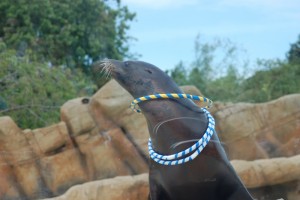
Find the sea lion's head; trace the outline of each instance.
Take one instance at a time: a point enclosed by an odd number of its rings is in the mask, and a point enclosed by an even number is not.
[[[146,118],[153,145],[162,152],[170,153],[178,148],[170,148],[179,142],[186,140],[182,135],[188,135],[188,140],[196,138],[199,138],[199,132],[201,133],[205,131],[208,122],[205,113],[195,104],[189,99],[159,99],[152,101],[143,101],[139,103],[139,107]],[[93,70],[95,74],[97,74],[104,71],[108,76],[111,76],[125,89],[135,98],[158,93],[184,93],[167,74],[157,67],[148,63],[140,61],[119,61],[110,59],[108,60],[100,61],[93,64]],[[164,135],[161,140],[157,140],[157,135]]]
[[[135,98],[151,94],[160,93],[181,93],[181,91],[176,84],[167,74],[157,67],[151,64],[145,62],[139,61],[123,61],[125,62],[109,59],[105,59],[107,60],[97,62],[93,64],[93,68],[95,72],[100,71],[104,71],[109,77],[110,75],[123,87]]]

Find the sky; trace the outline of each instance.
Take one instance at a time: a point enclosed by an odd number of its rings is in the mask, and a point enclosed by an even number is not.
[[[194,44],[198,34],[202,42],[207,42],[211,41],[215,38],[231,40],[240,49],[246,51],[246,57],[252,61],[259,59],[272,59],[277,58],[284,59],[287,51],[292,43],[296,42],[300,31],[300,0],[121,0],[122,4],[128,6],[129,10],[136,13],[136,19],[130,25],[129,35],[138,40],[130,42],[130,52],[141,54],[140,60],[154,64],[164,70],[171,69],[181,61],[186,64],[191,63],[195,57]]]

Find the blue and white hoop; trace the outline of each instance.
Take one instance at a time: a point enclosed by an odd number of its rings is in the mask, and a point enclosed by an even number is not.
[[[208,126],[203,136],[193,145],[189,148],[177,153],[169,155],[162,155],[158,153],[153,149],[152,144],[151,138],[149,138],[148,145],[149,154],[151,158],[156,162],[163,165],[177,165],[185,163],[190,161],[194,159],[199,155],[209,142],[212,136],[215,131],[215,121],[211,114],[205,109],[211,107],[213,102],[209,99],[204,97],[186,94],[180,94],[171,93],[167,94],[157,94],[145,96],[135,99],[131,104],[131,108],[138,113],[142,112],[140,110],[135,108],[136,104],[143,101],[162,98],[166,99],[169,98],[176,98],[180,99],[183,98],[187,98],[204,102],[206,102],[209,104],[204,108],[200,108],[207,114],[208,120]]]

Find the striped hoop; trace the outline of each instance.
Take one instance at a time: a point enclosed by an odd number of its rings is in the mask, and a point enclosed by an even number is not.
[[[169,155],[163,155],[159,154],[153,150],[152,146],[152,142],[150,138],[149,139],[148,144],[148,148],[150,156],[154,161],[160,164],[165,165],[177,165],[185,163],[194,159],[198,156],[208,143],[210,140],[215,130],[215,120],[207,110],[203,108],[200,108],[207,114],[208,118],[208,127],[204,134],[202,138],[201,138],[193,145],[189,148],[185,150],[175,154]]]
[[[168,93],[165,94],[154,94],[141,97],[137,98],[132,101],[130,106],[135,112],[139,113],[142,111],[139,109],[135,108],[136,104],[137,104],[143,101],[158,99],[191,99],[196,101],[205,102],[209,105],[203,107],[208,109],[212,107],[213,101],[207,98],[200,96],[193,95],[187,94]]]

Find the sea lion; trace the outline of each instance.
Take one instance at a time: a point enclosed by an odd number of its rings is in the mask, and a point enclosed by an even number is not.
[[[154,200],[194,200],[198,199],[205,200],[249,200],[253,199],[235,172],[228,159],[216,133],[214,133],[210,141],[200,154],[192,161],[179,165],[170,166],[162,165],[150,159],[149,176],[150,192],[149,199]],[[147,122],[153,149],[161,154],[167,155],[179,152],[188,148],[201,138],[207,128],[208,124],[207,114],[189,99],[159,99],[139,103],[139,107],[146,118]],[[135,98],[151,94],[164,93],[183,93],[173,80],[164,72],[154,65],[140,61],[127,61],[123,62],[115,60],[107,60],[94,63],[94,70],[101,69],[105,71],[109,74]]]

